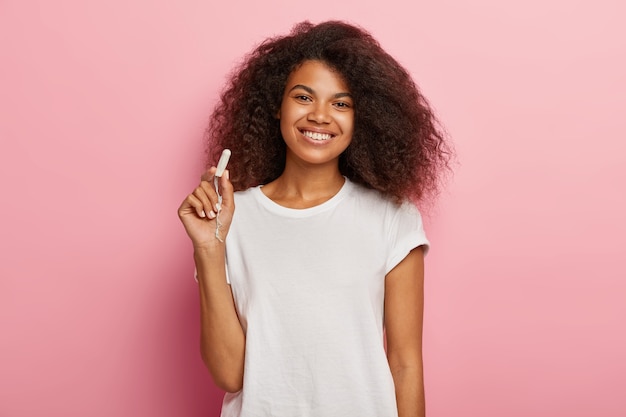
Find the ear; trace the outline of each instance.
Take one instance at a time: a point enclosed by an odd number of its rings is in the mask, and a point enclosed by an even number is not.
[[[276,119],[280,119],[281,118],[281,114],[280,107],[279,109],[275,116]]]

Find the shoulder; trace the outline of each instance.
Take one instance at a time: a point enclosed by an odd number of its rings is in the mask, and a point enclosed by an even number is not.
[[[255,193],[259,191],[260,186],[255,186],[257,187],[251,187],[244,190],[236,191],[234,194],[235,203],[237,204],[241,202],[252,201],[255,197]]]
[[[349,194],[351,199],[356,202],[363,203],[367,203],[373,207],[383,207],[388,205],[391,201],[383,196],[379,191],[372,189],[366,187],[360,184],[353,182],[349,179],[345,179],[350,190]]]
[[[350,195],[352,202],[361,208],[370,212],[374,212],[382,217],[390,218],[394,218],[398,216],[403,217],[416,218],[421,219],[421,215],[418,208],[413,203],[406,201],[399,203],[393,200],[376,190],[367,188],[365,186],[351,182],[350,185],[352,189]]]

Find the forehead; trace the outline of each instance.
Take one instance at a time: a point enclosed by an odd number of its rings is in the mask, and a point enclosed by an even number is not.
[[[335,94],[339,89],[342,92],[348,92],[349,90],[346,82],[341,74],[323,62],[319,61],[308,60],[300,64],[292,71],[287,80],[286,90],[291,89],[295,85],[301,84],[314,89],[325,90],[332,90]]]

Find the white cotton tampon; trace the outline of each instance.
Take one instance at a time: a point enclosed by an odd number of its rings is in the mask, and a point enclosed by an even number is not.
[[[214,185],[216,193],[218,198],[218,202],[215,207],[216,213],[215,221],[216,219],[215,238],[221,242],[224,242],[220,235],[220,229],[222,225],[219,216],[221,211],[222,197],[219,190],[218,178],[222,176],[231,155],[231,151],[228,149],[224,149],[217,165],[216,171],[214,175]]]
[[[228,149],[224,149],[219,160],[215,174],[215,177],[221,177],[226,167],[228,162],[231,155],[231,151]]]

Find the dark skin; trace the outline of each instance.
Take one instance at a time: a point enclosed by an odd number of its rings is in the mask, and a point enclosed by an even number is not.
[[[316,61],[306,61],[293,72],[287,81],[280,111],[281,131],[287,147],[285,170],[282,175],[262,188],[264,194],[278,204],[289,208],[300,209],[316,206],[328,200],[340,190],[345,180],[338,169],[339,156],[351,142],[354,122],[354,106],[344,80],[324,64]],[[211,182],[202,180],[200,184],[183,202],[177,212],[193,244],[200,289],[202,330],[201,341],[202,356],[217,385],[226,391],[235,392],[241,389],[243,381],[245,346],[245,336],[236,312],[231,291],[225,277],[224,244],[215,238],[215,217],[217,196]],[[424,273],[422,248],[415,248],[385,278],[385,324],[387,339],[387,356],[395,385],[399,417],[421,417],[425,415],[422,358],[423,289]],[[220,215],[222,237],[226,238],[235,209],[233,188],[227,173],[219,180],[223,198]],[[211,168],[206,175],[211,180],[216,168]]]

